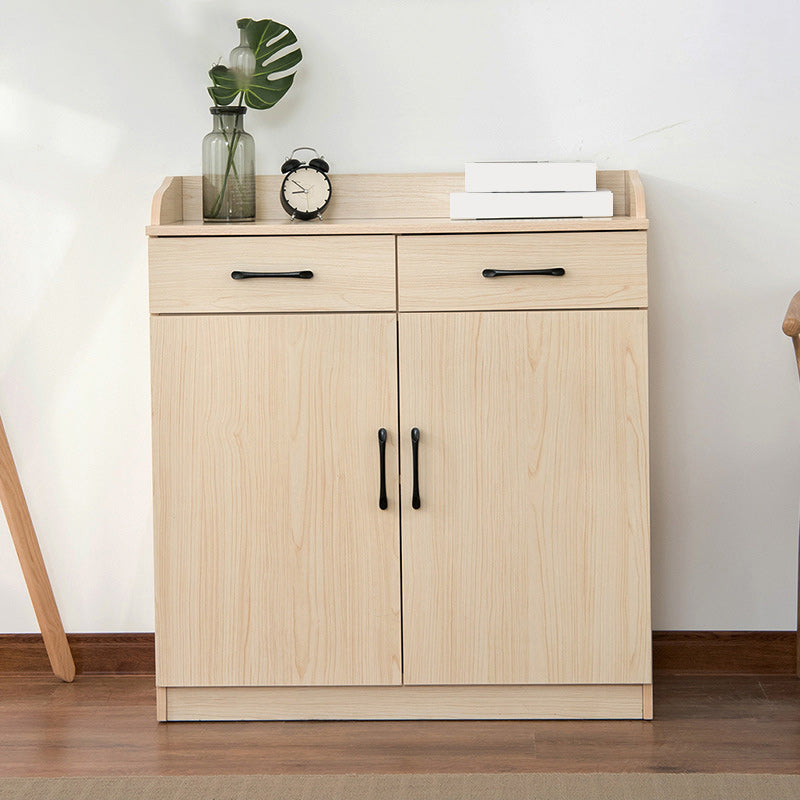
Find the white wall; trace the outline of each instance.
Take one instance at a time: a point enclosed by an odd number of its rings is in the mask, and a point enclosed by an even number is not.
[[[305,54],[294,88],[274,110],[247,114],[247,128],[256,136],[258,172],[276,172],[291,147],[307,143],[323,150],[335,172],[460,171],[465,160],[523,158],[596,160],[601,168],[636,168],[643,174],[650,220],[652,503],[654,626],[659,629],[789,629],[795,625],[800,474],[800,393],[790,343],[779,331],[787,303],[800,286],[800,159],[796,135],[800,122],[800,4],[793,0],[758,3],[685,0],[499,0],[254,2],[45,0],[3,8],[0,55],[0,404],[67,631],[84,632],[153,630],[146,251],[143,232],[153,192],[167,174],[199,174],[200,140],[210,126],[207,69],[236,44],[235,18],[272,16],[295,29]],[[0,517],[0,633],[37,630],[9,537]]]

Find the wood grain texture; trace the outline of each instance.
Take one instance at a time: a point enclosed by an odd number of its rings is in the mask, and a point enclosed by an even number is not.
[[[629,184],[627,179],[628,171],[620,170],[614,170],[608,171],[598,170],[596,176],[597,189],[606,189],[611,191],[613,196],[613,213],[615,217],[620,217],[631,216],[629,213],[630,209]]]
[[[156,719],[161,722],[168,721],[167,690],[165,687],[156,686]]]
[[[326,238],[310,237],[297,238],[221,237],[201,240],[174,238],[153,238],[149,243],[151,313],[356,311],[395,309],[395,244],[392,236],[335,236]],[[235,270],[263,272],[311,270],[314,274],[312,279],[276,278],[233,280],[230,273]]]
[[[183,198],[183,177],[166,177],[154,195],[151,207],[151,225],[179,223],[184,219]]]
[[[388,511],[378,509],[379,469],[378,428],[387,427],[387,483],[397,484],[395,318],[388,314],[341,315],[231,315],[152,318],[156,584],[156,668],[158,685],[234,685],[395,684],[400,682],[399,536],[396,493],[390,490]]]
[[[332,173],[331,178],[334,188],[330,203],[324,214],[325,220],[343,220],[399,218],[412,216],[418,218],[449,218],[449,193],[464,191],[464,173],[338,174]],[[256,181],[257,219],[287,221],[287,215],[280,205],[279,192],[284,175],[258,175]],[[597,172],[597,189],[611,189],[615,196],[615,215],[626,215],[626,183],[628,171],[615,170]],[[184,220],[202,220],[201,180],[199,176],[183,178]]]
[[[782,329],[786,335],[791,337],[795,355],[798,372],[800,375],[800,292],[797,292],[791,300],[783,322]],[[800,559],[798,565],[798,602],[797,609],[798,629],[798,634],[795,658],[795,672],[800,677]]]
[[[330,203],[323,216],[325,220],[349,220],[414,216],[424,218],[449,216],[449,193],[464,190],[464,173],[422,174],[330,174],[333,190]],[[278,220],[282,222],[290,219],[280,205],[279,194],[284,175],[258,175],[256,179],[256,212],[258,220]],[[191,220],[202,218],[201,178],[187,176],[184,180],[184,219]]]
[[[11,776],[290,774],[517,772],[800,773],[800,683],[795,676],[660,676],[654,682],[654,721],[468,721],[224,722],[160,725],[155,722],[156,690],[150,677],[87,677],[67,685],[50,677],[0,678],[0,774]]]
[[[271,236],[312,237],[339,235],[396,235],[419,234],[553,232],[623,230],[648,230],[649,220],[620,216],[603,218],[465,220],[451,220],[447,218],[377,218],[362,220],[319,220],[308,223],[293,222],[288,217],[284,220],[257,221],[245,224],[232,224],[222,232],[218,226],[197,221],[186,221],[147,227],[146,234],[152,237],[194,237],[213,238],[222,235],[228,237]]]
[[[167,688],[168,720],[254,720],[311,719],[315,720],[460,719],[642,719],[642,686],[584,685],[580,686],[536,686],[328,687]]]
[[[647,307],[646,233],[629,231],[625,232],[469,235],[445,236],[406,236],[398,239],[398,307],[400,311]],[[483,269],[541,269],[561,266],[566,271],[564,276],[510,276],[487,278],[482,276]]]
[[[782,330],[787,336],[794,337],[800,336],[800,291],[792,297],[783,321]]]
[[[654,715],[653,708],[653,684],[642,684],[642,691],[643,719],[648,720],[652,720]]]
[[[292,222],[279,205],[279,189],[284,176],[256,176],[257,218],[256,223],[236,224],[202,223],[201,180],[197,175],[167,181],[181,180],[183,220],[176,219],[176,207],[171,194],[162,189],[154,201],[151,225],[147,230],[149,236],[218,236],[341,233],[361,233],[452,232],[456,230],[566,230],[645,229],[648,223],[644,213],[643,193],[635,188],[642,185],[635,172],[618,170],[597,172],[598,189],[610,189],[614,195],[614,218],[598,220],[505,220],[474,222],[449,220],[449,193],[464,190],[464,173],[414,174],[332,175],[334,191],[323,221],[304,223]]]
[[[76,675],[107,675],[154,674],[154,633],[69,633],[67,639],[74,662]],[[0,675],[34,675],[50,672],[50,666],[41,634],[2,634],[0,638]]]
[[[635,716],[642,717],[650,674],[645,312],[595,311],[646,306],[646,250],[642,184],[626,171],[598,175],[598,185],[615,193],[612,220],[534,220],[455,223],[447,219],[449,192],[463,188],[463,175],[335,176],[334,200],[324,221],[298,226],[277,207],[279,176],[258,179],[261,221],[251,226],[201,224],[199,179],[182,179],[183,221],[161,200],[168,223],[151,227],[151,261],[171,285],[151,305],[155,314],[247,312],[254,328],[228,317],[182,318],[189,332],[162,336],[153,320],[155,434],[156,496],[174,504],[164,511],[156,501],[156,526],[178,528],[157,540],[157,587],[169,599],[163,617],[157,606],[157,669],[170,718],[174,699],[192,696],[298,697],[296,687],[333,686],[313,693],[340,712],[359,692],[394,693],[383,685],[400,682],[399,588],[373,614],[393,619],[373,658],[362,658],[364,638],[334,644],[324,591],[358,574],[362,606],[364,579],[398,578],[398,507],[390,508],[395,549],[382,576],[358,566],[344,571],[335,557],[364,543],[309,544],[300,568],[286,554],[310,529],[295,522],[276,489],[294,464],[281,464],[281,432],[293,428],[285,410],[300,403],[306,425],[320,401],[353,405],[345,398],[385,394],[382,415],[397,416],[397,391],[384,376],[355,388],[337,384],[324,364],[347,362],[349,343],[327,350],[315,341],[336,339],[332,332],[287,355],[288,336],[251,312],[292,312],[271,318],[306,325],[304,311],[396,311],[394,285],[339,302],[361,277],[338,270],[341,286],[306,306],[306,287],[295,285],[279,298],[240,293],[232,303],[217,264],[226,253],[253,255],[241,268],[262,270],[263,253],[278,254],[282,261],[313,251],[328,265],[332,248],[341,244],[345,259],[382,238],[392,247],[384,263],[369,252],[359,264],[386,263],[393,281],[395,234],[399,250],[400,292],[417,290],[421,299],[401,308],[455,312],[401,317],[447,317],[465,330],[436,329],[433,336],[384,350],[381,359],[395,371],[400,353],[402,439],[430,408],[449,406],[452,419],[426,418],[423,435],[458,442],[449,472],[457,489],[445,490],[442,470],[432,482],[435,496],[446,496],[447,512],[417,531],[407,506],[409,452],[405,452],[403,578],[413,575],[417,597],[404,594],[404,632],[433,651],[405,647],[404,699],[446,683],[461,694],[473,683],[490,692],[514,690],[498,684],[543,684],[545,693],[616,684],[634,685]],[[466,281],[462,264],[518,268],[484,261],[499,254],[505,259],[567,258],[567,278],[553,294],[502,281],[488,294],[485,279]],[[299,459],[294,504],[315,520],[342,499],[342,492],[325,493],[333,475],[351,477],[350,468]],[[255,419],[261,384],[305,358],[303,380],[283,382],[282,405]],[[299,434],[344,450],[331,416]],[[279,595],[262,602],[254,576],[260,564]],[[417,272],[403,278],[404,248],[418,245]],[[375,526],[370,518],[360,519],[346,499],[345,529]],[[446,346],[416,372],[403,366],[435,349],[443,332]],[[181,401],[158,411],[158,392]],[[528,314],[528,308],[593,310]],[[249,475],[270,488],[263,501]],[[208,255],[208,273],[191,272]],[[485,712],[463,703],[459,715]],[[442,278],[452,266],[451,297]],[[258,537],[269,514],[271,536]],[[284,716],[266,700],[259,707]],[[453,543],[464,528],[465,548]],[[389,454],[397,468],[397,439]],[[206,628],[202,609],[214,609]],[[446,542],[430,548],[433,533]],[[262,462],[278,462],[271,474]]]
[[[747,674],[792,674],[795,669],[795,658],[797,634],[793,631],[656,631],[653,635],[653,667],[655,672],[678,674],[705,674],[724,675]]]
[[[653,631],[653,671],[660,675],[793,675],[795,671],[795,656],[797,636],[795,631]],[[154,637],[153,633],[67,634],[76,669],[76,675],[155,675]],[[46,675],[52,672],[41,634],[1,634],[0,639],[0,676],[26,676]]]
[[[597,312],[502,312],[399,315],[402,506],[404,683],[412,684],[650,683],[650,635],[647,371],[646,311]],[[412,510],[409,489],[411,450],[408,432],[414,426],[422,432],[419,446],[421,509]]]
[[[625,215],[635,219],[646,219],[646,208],[644,190],[642,182],[638,172],[633,170],[624,172],[626,202]]]
[[[54,674],[66,682],[74,680],[75,667],[41,551],[3,424],[0,418],[0,499],[34,610]]]

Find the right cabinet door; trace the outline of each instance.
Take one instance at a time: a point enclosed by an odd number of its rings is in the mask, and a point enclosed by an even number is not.
[[[650,683],[651,678],[646,311],[638,310],[400,313],[399,320],[402,517],[403,681],[408,684]],[[412,428],[419,428],[418,459],[419,509],[412,506]]]

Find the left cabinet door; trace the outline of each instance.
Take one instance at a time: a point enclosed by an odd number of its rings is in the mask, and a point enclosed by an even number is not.
[[[401,676],[399,524],[398,504],[396,325],[393,314],[153,316],[151,323],[153,418],[157,684],[161,686],[352,685],[400,684]],[[385,456],[389,508],[379,508],[379,428],[388,430]]]

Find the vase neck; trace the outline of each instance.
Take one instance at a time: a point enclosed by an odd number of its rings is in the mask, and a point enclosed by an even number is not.
[[[218,113],[213,115],[213,119],[214,131],[231,133],[235,131],[243,131],[243,114],[233,112],[225,113]]]
[[[242,78],[249,78],[254,74],[256,66],[255,54],[248,44],[246,33],[244,27],[240,31],[240,44],[231,51],[230,56],[230,67],[236,74]]]

